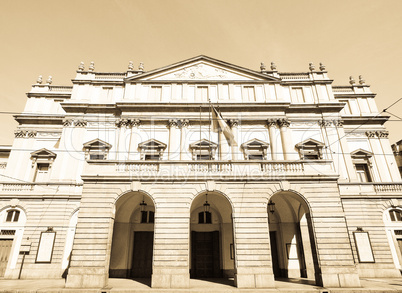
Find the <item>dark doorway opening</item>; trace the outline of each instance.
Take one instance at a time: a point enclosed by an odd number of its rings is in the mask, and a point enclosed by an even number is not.
[[[148,232],[142,231],[140,232],[134,232],[133,260],[132,264],[131,277],[134,278],[151,278],[152,272],[153,243],[153,232]]]
[[[190,274],[192,278],[222,278],[222,273],[220,267],[219,237],[219,231],[207,232],[198,232],[192,231],[192,262]]]
[[[281,275],[281,271],[279,263],[279,260],[277,242],[276,231],[270,231],[270,236],[271,252],[273,268],[274,277],[277,278],[283,277]]]

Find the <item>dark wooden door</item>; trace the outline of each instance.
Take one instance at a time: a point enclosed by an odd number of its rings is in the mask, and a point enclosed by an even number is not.
[[[131,278],[150,278],[152,274],[152,269],[153,247],[153,232],[134,232],[133,263],[132,262]]]
[[[11,239],[1,239],[0,242],[0,277],[4,277],[5,272],[7,267],[7,264],[9,259],[10,253],[12,246],[13,240]]]
[[[217,278],[221,277],[220,261],[219,244],[219,231],[207,232],[198,232],[192,231],[192,260],[191,277],[196,278]]]
[[[277,278],[281,277],[281,272],[279,264],[279,258],[278,253],[277,242],[276,231],[270,231],[270,239],[271,249],[272,263],[274,275],[275,278]]]

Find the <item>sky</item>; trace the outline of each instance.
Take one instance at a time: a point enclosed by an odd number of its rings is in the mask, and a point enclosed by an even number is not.
[[[0,126],[0,145],[12,145],[17,124],[12,115],[4,112],[22,112],[27,99],[26,94],[41,74],[45,81],[50,74],[53,78],[53,85],[70,85],[80,62],[88,66],[91,61],[95,61],[95,71],[112,72],[125,72],[130,60],[136,65],[143,61],[146,71],[161,67],[202,54],[257,71],[262,61],[268,66],[273,60],[281,72],[308,72],[308,63],[312,62],[317,66],[321,62],[327,67],[329,78],[334,79],[333,85],[348,85],[350,75],[357,81],[361,74],[377,95],[375,99],[379,110],[384,109],[401,98],[402,58],[402,0],[346,0],[329,1],[319,0],[202,0],[113,0],[46,1],[42,0],[12,1],[0,0]],[[390,132],[390,143],[401,140],[402,100],[388,109],[391,119],[385,125]]]

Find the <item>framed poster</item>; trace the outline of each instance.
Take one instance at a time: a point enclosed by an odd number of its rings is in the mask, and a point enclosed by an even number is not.
[[[45,232],[41,232],[38,249],[36,257],[36,263],[51,263],[54,245],[56,234],[56,232],[52,231],[47,231]]]
[[[358,254],[359,262],[364,263],[373,263],[375,262],[371,244],[368,232],[360,231],[355,231],[357,232],[353,232],[356,246],[357,254]]]

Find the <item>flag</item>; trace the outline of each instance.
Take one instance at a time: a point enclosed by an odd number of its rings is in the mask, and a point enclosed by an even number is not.
[[[214,106],[212,106],[212,131],[217,132],[221,130],[231,146],[237,146],[237,142],[235,141],[233,133],[231,129],[224,120],[221,114],[216,110]]]

